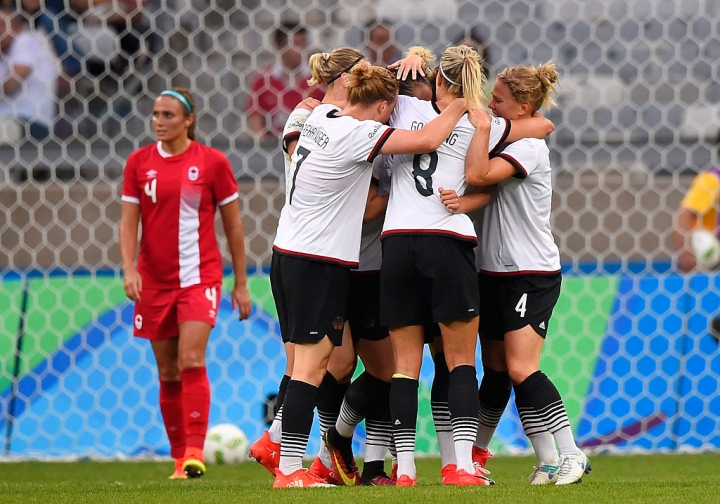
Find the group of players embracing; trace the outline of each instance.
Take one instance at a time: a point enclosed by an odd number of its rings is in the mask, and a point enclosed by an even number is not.
[[[278,392],[279,410],[271,427],[251,446],[250,455],[273,473],[275,488],[339,485],[418,485],[414,457],[417,423],[419,378],[425,343],[430,345],[435,367],[430,401],[440,449],[442,485],[479,486],[495,484],[487,475],[488,445],[514,389],[517,409],[538,460],[530,476],[531,484],[566,484],[578,482],[590,469],[589,460],[575,443],[563,402],[555,386],[539,368],[540,354],[561,285],[560,257],[549,226],[552,192],[549,152],[544,139],[555,127],[537,111],[551,105],[559,75],[554,64],[507,68],[499,74],[487,105],[483,89],[485,81],[481,58],[475,49],[464,45],[446,48],[434,69],[429,66],[435,57],[426,49],[415,47],[389,69],[372,65],[357,49],[345,48],[310,56],[311,84],[327,87],[323,102],[307,99],[294,110],[284,130],[286,196],[274,242],[270,278],[287,356],[287,368]],[[316,407],[322,438],[320,453],[308,470],[302,467]],[[366,423],[366,449],[361,475],[352,452],[353,430],[364,419]],[[482,351],[483,375],[479,386],[475,364],[478,333]],[[394,460],[390,477],[385,473],[385,458],[389,448]],[[364,371],[351,381],[359,355]]]

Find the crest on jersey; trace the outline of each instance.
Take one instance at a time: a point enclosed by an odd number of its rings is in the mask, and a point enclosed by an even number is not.
[[[342,330],[344,325],[344,318],[340,316],[337,316],[333,319],[332,324],[334,329],[337,330]]]
[[[199,168],[196,166],[191,166],[188,170],[188,176],[189,180],[194,181],[196,181],[199,177]]]
[[[153,169],[146,171],[146,177],[150,179],[158,177],[157,176],[157,170]]]
[[[134,319],[134,324],[136,328],[136,329],[141,330],[142,328],[143,322],[143,318],[141,314],[137,314]]]

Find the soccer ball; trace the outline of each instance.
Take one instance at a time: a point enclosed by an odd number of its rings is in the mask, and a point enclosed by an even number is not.
[[[240,428],[232,424],[226,424],[214,425],[208,430],[204,446],[204,455],[206,463],[217,464],[239,464],[247,459],[249,444],[248,438]]]
[[[720,261],[720,240],[710,231],[703,229],[695,229],[691,235],[691,244],[692,250],[695,256],[698,269],[706,271],[714,269]]]

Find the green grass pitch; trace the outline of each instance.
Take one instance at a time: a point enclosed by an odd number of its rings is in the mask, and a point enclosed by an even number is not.
[[[297,503],[330,504],[440,503],[451,504],[487,502],[556,504],[561,503],[682,503],[686,504],[720,502],[720,453],[649,455],[598,455],[591,457],[593,471],[584,477],[582,483],[565,487],[530,487],[527,481],[534,460],[528,457],[497,456],[488,465],[498,484],[492,487],[468,488],[449,488],[440,486],[439,459],[418,459],[419,486],[415,488],[372,487],[272,490],[272,479],[263,467],[251,462],[233,466],[209,466],[208,473],[202,480],[173,481],[166,478],[172,471],[172,462],[8,462],[0,463],[0,503],[24,504],[31,503],[177,503],[185,502],[199,504],[222,503]]]

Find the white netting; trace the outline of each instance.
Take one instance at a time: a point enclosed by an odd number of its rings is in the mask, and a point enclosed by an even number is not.
[[[260,309],[251,324],[236,326],[227,307],[215,333],[210,358],[214,391],[213,422],[229,421],[241,425],[251,439],[262,429],[263,399],[274,391],[284,366],[265,270],[283,196],[282,163],[278,140],[257,140],[250,134],[245,111],[253,75],[276,59],[272,31],[283,22],[298,22],[309,30],[308,53],[344,45],[362,48],[375,19],[386,21],[396,47],[424,44],[439,54],[444,47],[472,34],[484,41],[490,77],[506,66],[556,61],[562,73],[558,107],[549,114],[557,129],[548,139],[556,176],[553,225],[568,275],[543,364],[561,389],[580,439],[588,444],[616,444],[647,448],[719,446],[716,388],[720,358],[716,342],[707,334],[707,320],[719,312],[716,276],[677,277],[666,270],[674,252],[671,240],[672,216],[693,174],[717,163],[717,139],[720,122],[720,3],[709,0],[509,0],[481,1],[459,0],[294,0],[148,0],[119,23],[119,39],[108,39],[108,17],[98,23],[87,14],[53,18],[50,35],[65,35],[71,46],[105,52],[99,59],[80,58],[81,67],[60,86],[57,116],[48,139],[13,140],[5,131],[0,150],[0,267],[5,272],[0,288],[0,305],[8,314],[0,330],[0,427],[5,428],[12,409],[16,417],[9,453],[51,455],[162,452],[165,441],[157,411],[154,367],[146,347],[132,340],[118,268],[119,187],[125,158],[133,149],[153,141],[149,119],[153,100],[161,90],[173,86],[190,87],[198,104],[198,139],[227,152],[240,183],[249,266],[258,272],[252,289]],[[525,449],[522,433],[513,414],[501,424],[498,449]],[[14,364],[23,293],[29,293],[19,366]],[[48,0],[29,18],[40,23],[56,2]],[[422,436],[420,449],[433,450],[432,436]],[[426,412],[421,422],[424,433],[431,429]],[[27,290],[21,280],[32,273]]]

